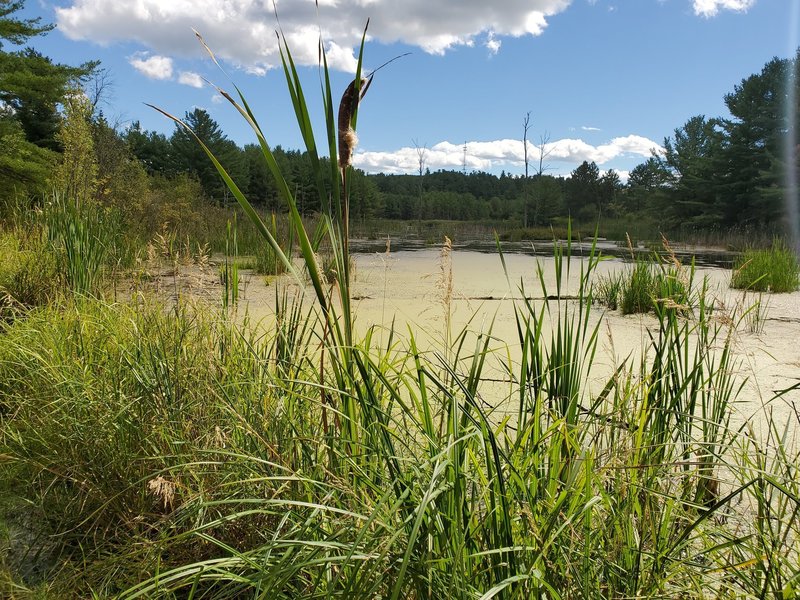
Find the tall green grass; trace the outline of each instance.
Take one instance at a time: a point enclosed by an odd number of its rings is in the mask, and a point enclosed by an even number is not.
[[[594,370],[598,328],[592,317],[591,280],[598,256],[574,260],[566,247],[557,262],[558,281],[542,301],[521,301],[516,310],[521,359],[506,359],[491,350],[491,331],[456,334],[449,357],[420,350],[412,333],[403,341],[397,332],[381,347],[371,331],[351,349],[355,368],[346,388],[337,384],[336,365],[320,363],[318,322],[301,307],[282,300],[276,327],[265,334],[237,327],[189,305],[172,311],[159,304],[110,305],[98,300],[82,300],[69,310],[45,307],[10,327],[0,345],[3,481],[26,505],[61,564],[51,583],[80,595],[135,597],[402,597],[677,597],[708,586],[726,591],[722,595],[753,593],[756,588],[782,594],[797,574],[797,455],[776,422],[769,439],[737,433],[728,420],[738,389],[727,331],[700,307],[694,320],[663,309],[642,362],[625,361],[594,391],[587,386],[587,374]],[[355,439],[327,432],[322,416],[344,420],[344,394],[353,398]],[[497,359],[506,371],[505,395],[487,369]]]
[[[796,291],[800,285],[800,263],[794,250],[788,246],[782,238],[774,238],[771,247],[767,249],[752,249],[746,250],[734,265],[731,280],[731,287],[756,291],[782,293]]]
[[[46,203],[41,212],[42,220],[49,241],[55,254],[58,267],[67,288],[75,294],[86,295],[99,293],[104,269],[113,261],[117,246],[116,241],[120,224],[114,213],[86,200],[78,200],[54,193],[50,201]]]
[[[612,310],[619,310],[623,314],[631,314],[652,312],[664,307],[685,312],[691,310],[698,301],[696,292],[693,288],[694,272],[694,264],[687,267],[680,264],[674,257],[666,259],[657,254],[647,257],[637,257],[623,270],[598,277],[593,288],[595,299]]]
[[[45,304],[58,296],[61,290],[55,258],[39,227],[33,226],[24,230],[4,231],[0,232],[0,320],[11,320],[31,308]]]
[[[223,291],[222,302],[223,310],[227,312],[229,308],[234,307],[238,304],[239,296],[239,288],[240,282],[238,260],[238,247],[236,221],[234,217],[233,222],[228,221],[226,225],[226,241],[224,258],[222,266],[220,268],[220,275]]]

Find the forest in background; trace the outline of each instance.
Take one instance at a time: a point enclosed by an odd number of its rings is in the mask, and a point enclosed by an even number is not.
[[[798,103],[798,55],[791,59],[773,58],[760,72],[743,78],[724,99],[730,116],[693,116],[663,141],[665,153],[652,156],[632,170],[626,183],[613,170],[603,173],[595,163],[582,162],[566,178],[549,175],[546,154],[530,176],[426,169],[422,148],[417,174],[368,174],[354,169],[350,218],[361,223],[379,219],[476,221],[502,226],[506,229],[565,225],[568,219],[585,226],[598,225],[602,236],[605,222],[624,220],[666,235],[699,230],[760,232],[767,237],[786,232],[784,200],[787,194],[788,169],[798,170],[798,150],[787,160],[787,136],[797,128],[798,106],[788,111],[787,102]],[[137,121],[125,126],[109,122],[100,108],[111,84],[111,76],[96,61],[77,66],[60,65],[25,44],[53,27],[34,20],[18,20],[12,16],[24,3],[0,2],[0,206],[3,216],[36,205],[54,189],[80,187],[80,194],[119,214],[133,233],[146,237],[165,227],[184,229],[201,220],[208,205],[232,209],[235,203],[211,162],[188,132],[178,127],[169,135],[143,129]],[[256,143],[241,147],[229,139],[207,112],[198,108],[185,114],[185,121],[215,154],[254,205],[266,211],[282,211],[281,199]],[[275,155],[303,214],[312,216],[320,209],[311,164],[305,152],[275,147]]]

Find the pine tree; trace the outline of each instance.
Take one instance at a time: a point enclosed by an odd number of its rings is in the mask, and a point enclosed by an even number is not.
[[[58,107],[69,90],[73,89],[86,79],[98,65],[95,61],[78,67],[56,64],[31,47],[9,52],[9,47],[24,45],[31,38],[48,33],[54,26],[41,23],[40,19],[19,19],[14,15],[24,7],[23,0],[0,0],[0,205],[5,206],[13,197],[41,193],[57,159],[55,152],[62,149],[56,136],[61,122]]]

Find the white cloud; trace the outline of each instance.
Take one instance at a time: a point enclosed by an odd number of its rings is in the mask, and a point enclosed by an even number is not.
[[[544,150],[546,163],[564,163],[570,166],[579,164],[584,161],[595,162],[600,166],[622,156],[632,156],[650,157],[653,151],[662,152],[662,148],[655,142],[641,136],[631,135],[615,138],[606,144],[594,146],[579,139],[562,139],[546,144]],[[468,169],[487,171],[508,167],[520,168],[524,166],[523,142],[512,138],[492,141],[467,142],[466,165]],[[353,163],[368,172],[407,173],[417,172],[419,164],[417,149],[413,147],[404,147],[391,152],[357,151]],[[425,156],[425,165],[432,170],[443,169],[459,169],[463,167],[465,158],[464,145],[445,142],[438,143],[427,150]],[[534,164],[539,161],[540,149],[529,141],[528,146],[529,163]]]
[[[370,18],[369,38],[384,43],[400,41],[419,47],[430,53],[440,54],[456,46],[472,45],[481,38],[492,53],[499,50],[502,36],[540,35],[546,27],[548,18],[565,10],[573,0],[505,0],[499,3],[480,0],[335,0],[319,2],[318,15],[314,3],[307,0],[283,0],[278,3],[280,21],[297,63],[316,65],[318,58],[319,23],[324,24],[322,38],[329,41],[329,62],[334,68],[349,71],[356,69],[353,51],[360,41],[363,25]],[[200,32],[217,55],[254,72],[260,72],[280,64],[275,33],[277,26],[271,3],[263,0],[138,0],[134,3],[115,0],[70,0],[67,6],[56,8],[56,18],[59,30],[71,39],[89,40],[102,44],[124,41],[137,41],[157,53],[173,56],[197,56],[203,52],[191,32],[192,27]]]
[[[138,53],[129,58],[129,63],[138,71],[147,77],[152,79],[163,80],[171,79],[173,72],[173,64],[172,59],[167,57],[158,55],[149,56],[146,54]]]
[[[179,74],[178,78],[178,82],[182,84],[197,88],[202,88],[204,84],[203,78],[197,73],[186,71],[184,71]]]
[[[494,33],[490,32],[487,37],[485,45],[492,55],[496,55],[499,51],[502,43],[501,40],[497,39]]]
[[[756,0],[693,0],[693,6],[695,14],[699,16],[710,17],[717,15],[720,9],[730,10],[742,12],[746,11],[754,5]]]
[[[581,130],[589,132],[600,132],[601,130],[600,128],[589,126],[581,126]]]

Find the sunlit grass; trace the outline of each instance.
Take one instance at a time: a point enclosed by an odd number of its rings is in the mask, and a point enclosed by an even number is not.
[[[792,292],[800,288],[800,263],[796,254],[781,238],[775,238],[770,249],[754,249],[746,250],[734,266],[731,281],[731,287],[762,292],[773,292],[777,293]]]

